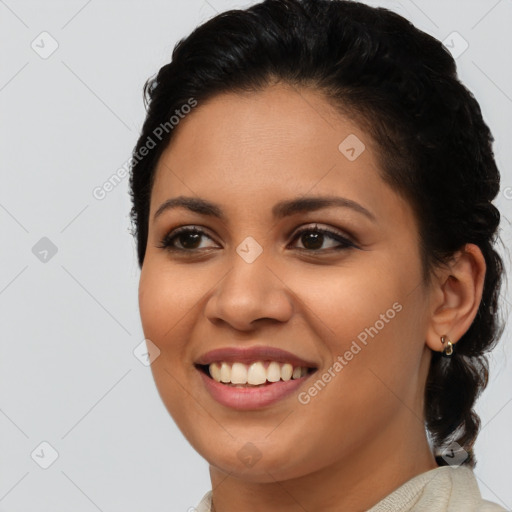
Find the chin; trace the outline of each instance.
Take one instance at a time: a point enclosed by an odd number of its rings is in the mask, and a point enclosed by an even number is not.
[[[211,467],[235,478],[255,483],[269,483],[297,478],[311,472],[312,465],[306,454],[297,453],[297,446],[301,441],[292,444],[274,443],[269,443],[264,447],[252,443],[230,438],[230,442],[217,442],[217,449],[212,450],[211,442],[205,439],[202,443],[193,445],[197,452],[209,463]],[[295,454],[292,459],[289,454]]]

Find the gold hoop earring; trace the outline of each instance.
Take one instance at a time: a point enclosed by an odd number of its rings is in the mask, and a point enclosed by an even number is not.
[[[446,347],[443,349],[442,354],[445,357],[451,357],[453,354],[453,345],[452,343],[446,335],[442,336],[441,337],[441,342],[442,344],[447,343]]]

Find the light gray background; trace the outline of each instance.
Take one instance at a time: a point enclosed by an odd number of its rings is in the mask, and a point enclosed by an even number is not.
[[[218,12],[250,4],[226,0],[72,1],[0,0],[0,160],[1,176],[0,199],[1,244],[0,287],[1,352],[0,361],[0,510],[5,512],[188,511],[210,487],[207,465],[191,448],[174,425],[159,398],[149,370],[132,353],[143,339],[137,304],[138,269],[134,242],[129,232],[128,178],[100,201],[91,194],[127,161],[144,118],[141,89],[145,80],[169,60],[173,45],[200,23]],[[502,193],[496,201],[503,213],[502,237],[506,246],[511,246],[512,164],[512,71],[509,63],[512,50],[512,2],[508,0],[421,0],[383,1],[370,3],[389,7],[411,20],[415,25],[442,40],[456,30],[470,45],[457,59],[461,79],[473,91],[496,138],[495,152],[503,177]],[[512,398],[511,331],[509,327],[492,358],[492,381],[477,405],[484,425],[476,447],[478,461],[476,473],[483,496],[512,508]],[[45,236],[58,248],[42,262],[31,249]],[[45,30],[60,46],[45,60],[30,47],[33,40],[41,52],[52,48]],[[36,463],[50,462],[51,452],[42,442],[47,441],[58,453],[58,459],[46,470]]]

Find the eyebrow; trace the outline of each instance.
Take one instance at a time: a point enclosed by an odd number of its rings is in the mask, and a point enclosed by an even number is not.
[[[338,207],[349,208],[365,216],[375,222],[376,218],[374,214],[358,203],[352,200],[346,198],[334,196],[311,196],[282,201],[276,204],[272,209],[273,218],[280,219],[296,214],[308,212],[330,207]],[[160,205],[154,215],[153,220],[155,220],[165,211],[178,208],[183,208],[202,215],[218,218],[223,221],[226,221],[226,217],[220,206],[202,198],[180,196],[175,198],[169,199]]]

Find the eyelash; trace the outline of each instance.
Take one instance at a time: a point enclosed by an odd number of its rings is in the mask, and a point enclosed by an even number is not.
[[[311,253],[318,253],[336,251],[340,251],[350,249],[358,249],[355,243],[348,238],[343,236],[336,232],[325,228],[321,228],[316,225],[308,227],[302,228],[294,234],[292,241],[293,243],[305,233],[320,233],[338,242],[340,246],[323,249],[316,249],[296,248],[301,251]],[[214,241],[205,231],[195,226],[191,227],[184,226],[176,229],[167,234],[156,247],[175,253],[196,253],[202,249],[182,249],[173,245],[174,240],[183,234],[196,234],[204,236]]]

